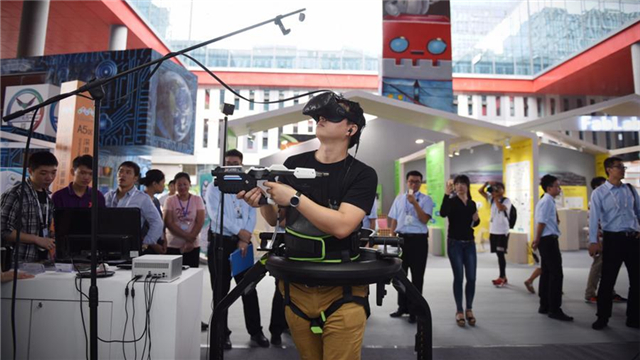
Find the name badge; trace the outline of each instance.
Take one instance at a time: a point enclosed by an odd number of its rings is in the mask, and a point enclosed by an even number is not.
[[[243,217],[242,210],[240,207],[236,207],[235,209],[236,215],[236,219],[237,217],[239,219]]]
[[[415,222],[415,218],[411,215],[407,215],[405,218],[405,222],[407,225],[411,225]]]
[[[181,222],[180,227],[183,231],[187,231],[189,227],[189,225],[184,223],[182,223]]]

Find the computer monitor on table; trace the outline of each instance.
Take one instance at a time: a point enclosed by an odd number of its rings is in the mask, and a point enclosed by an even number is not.
[[[97,252],[98,261],[117,263],[130,262],[132,258],[137,257],[141,252],[142,239],[141,234],[141,223],[140,208],[98,208]],[[56,261],[60,262],[69,261],[75,261],[79,262],[91,260],[91,208],[64,208],[54,210],[54,225],[56,245]]]

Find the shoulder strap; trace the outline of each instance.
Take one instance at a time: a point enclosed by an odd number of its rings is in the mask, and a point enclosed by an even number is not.
[[[635,192],[632,184],[628,183],[625,185],[627,185],[631,193],[633,200],[633,206],[635,209],[636,193],[637,192]]]

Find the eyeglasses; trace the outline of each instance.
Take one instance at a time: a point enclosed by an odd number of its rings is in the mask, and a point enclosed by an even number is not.
[[[621,170],[625,170],[628,168],[625,166],[621,165],[617,165],[615,166],[611,166],[611,168],[616,168]]]
[[[407,182],[411,184],[418,184],[422,182],[419,180],[408,180]]]

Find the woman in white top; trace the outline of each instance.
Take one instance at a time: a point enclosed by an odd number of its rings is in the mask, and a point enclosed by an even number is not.
[[[167,230],[167,254],[183,254],[183,264],[193,267],[199,267],[199,255],[200,251],[199,236],[201,230],[204,224],[205,214],[204,202],[200,196],[188,193],[191,186],[190,176],[186,173],[182,172],[175,175],[174,179],[176,186],[177,194],[167,198],[164,209],[164,219]]]

